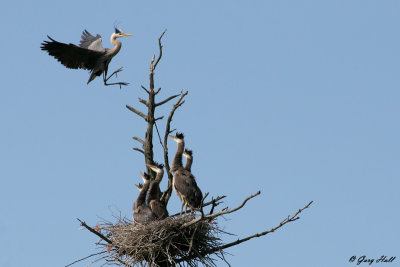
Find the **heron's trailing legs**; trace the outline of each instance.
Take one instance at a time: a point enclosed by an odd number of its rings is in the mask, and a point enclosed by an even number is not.
[[[107,70],[106,69],[103,73],[103,77],[104,83],[106,86],[113,85],[119,85],[121,89],[122,84],[123,85],[125,86],[129,84],[129,83],[124,82],[108,83],[107,82],[114,74],[117,78],[117,73],[121,71],[122,71],[123,68],[122,67],[116,70],[107,78],[106,79],[107,74]]]

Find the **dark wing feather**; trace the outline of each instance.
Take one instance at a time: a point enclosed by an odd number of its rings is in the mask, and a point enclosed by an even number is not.
[[[174,186],[175,186],[175,190],[181,194],[191,207],[197,208],[200,207],[202,198],[203,197],[202,193],[200,189],[197,185],[196,181],[193,175],[188,171],[184,169],[177,170],[174,176],[175,181]]]
[[[65,66],[68,68],[77,69],[85,69],[90,70],[94,69],[99,59],[106,53],[87,49],[79,47],[73,44],[67,44],[55,41],[55,40],[48,36],[51,41],[44,41],[42,44],[41,49],[48,52],[52,56],[54,57]]]
[[[101,52],[104,52],[105,50],[102,46],[102,39],[100,35],[98,34],[97,33],[96,37],[92,35],[86,30],[84,30],[81,37],[80,46],[79,44],[80,47]]]
[[[135,222],[145,225],[152,221],[153,221],[157,218],[155,216],[149,207],[145,205],[144,205],[137,207],[134,211],[133,218]]]

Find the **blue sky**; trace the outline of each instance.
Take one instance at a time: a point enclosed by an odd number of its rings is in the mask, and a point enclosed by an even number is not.
[[[113,1],[16,1],[4,2],[0,11],[1,45],[1,78],[0,117],[2,124],[0,135],[0,154],[2,185],[0,189],[2,236],[0,266],[62,266],[96,251],[94,244],[97,240],[92,234],[79,230],[78,217],[92,225],[103,219],[112,220],[112,212],[119,210],[123,216],[131,217],[131,206],[138,193],[133,185],[140,181],[139,172],[144,170],[143,158],[131,148],[137,145],[131,136],[144,137],[145,123],[125,108],[126,103],[143,110],[136,97],[145,97],[139,85],[148,85],[148,66],[152,55],[158,52],[157,39],[164,29],[168,30],[163,40],[164,56],[156,71],[156,87],[163,87],[159,100],[182,90],[189,90],[185,105],[176,114],[172,126],[185,133],[187,146],[195,151],[193,171],[202,190],[213,195],[227,195],[226,204],[231,207],[238,205],[247,196],[261,189],[261,195],[249,202],[245,208],[219,222],[229,231],[242,237],[271,228],[311,200],[315,203],[295,222],[266,237],[255,239],[228,250],[233,255],[226,257],[232,266],[357,266],[347,261],[352,255],[378,258],[382,255],[399,257],[398,203],[400,146],[399,105],[400,38],[398,34],[400,3],[396,1],[344,0],[333,1],[293,0],[271,1]],[[123,39],[122,49],[109,66],[111,70],[124,66],[117,80],[131,83],[127,88],[104,87],[99,77],[86,86],[89,75],[85,70],[68,70],[40,49],[40,44],[48,35],[61,42],[78,43],[83,30],[104,36],[103,46],[110,47],[109,38],[115,24],[134,37]],[[179,211],[180,205],[177,196],[172,195],[169,212]],[[156,160],[162,158],[160,146],[155,143]],[[157,115],[166,115],[171,105],[157,111]],[[176,149],[175,143],[169,143],[171,153]],[[234,239],[225,237],[226,243]]]

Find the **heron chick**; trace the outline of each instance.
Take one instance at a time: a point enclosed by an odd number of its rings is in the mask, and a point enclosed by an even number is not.
[[[41,49],[48,52],[48,54],[54,57],[66,67],[73,69],[82,69],[89,70],[91,74],[87,83],[91,82],[95,77],[103,75],[103,81],[106,86],[111,85],[127,85],[129,84],[124,82],[108,83],[107,82],[113,75],[117,75],[118,72],[122,71],[122,67],[113,72],[108,78],[107,76],[108,66],[112,59],[121,49],[121,42],[116,39],[133,35],[131,34],[126,34],[122,32],[122,30],[115,28],[115,32],[111,36],[110,40],[114,47],[115,48],[103,48],[102,43],[102,37],[98,34],[95,36],[92,35],[85,29],[82,34],[79,46],[72,44],[67,44],[56,41],[49,36],[50,41],[44,41],[41,45]]]
[[[160,220],[165,219],[169,215],[166,207],[164,203],[160,201],[160,197],[161,197],[158,193],[158,186],[163,178],[164,172],[163,167],[164,169],[164,165],[156,163],[152,164],[146,164],[146,166],[153,170],[156,174],[156,176],[153,182],[151,183],[149,191],[147,198],[147,203],[150,207],[152,211],[159,221]]]
[[[184,135],[181,133],[176,133],[175,137],[170,135],[168,136],[178,143],[177,151],[171,166],[170,170],[173,174],[173,178],[172,185],[173,183],[173,188],[177,195],[181,198],[182,204],[182,210],[184,205],[186,212],[186,207],[188,204],[192,212],[201,206],[201,202],[203,197],[202,193],[200,189],[197,185],[194,175],[188,170],[183,167],[182,162],[182,155],[184,151],[184,145],[185,147],[184,139]]]
[[[142,177],[143,181],[143,185],[140,184],[135,186],[140,190],[140,192],[134,204],[133,209],[133,220],[136,222],[144,225],[149,223],[150,222],[155,220],[156,218],[149,206],[146,203],[146,196],[149,188],[150,182],[150,178],[148,174],[144,173],[145,174],[140,173]]]

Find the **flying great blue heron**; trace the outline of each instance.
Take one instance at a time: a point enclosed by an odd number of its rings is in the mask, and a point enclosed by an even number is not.
[[[142,174],[141,172],[141,174],[143,181],[143,185],[140,184],[135,186],[140,190],[140,192],[134,204],[133,209],[133,220],[138,223],[144,225],[149,223],[150,222],[155,220],[156,218],[154,214],[146,203],[146,196],[149,188],[150,182],[150,178],[148,174],[146,173]]]
[[[153,182],[152,182],[150,186],[149,191],[147,198],[147,203],[150,207],[152,211],[159,221],[160,220],[165,219],[169,215],[166,207],[164,203],[160,201],[160,197],[161,197],[158,193],[158,186],[162,179],[164,174],[163,166],[164,165],[155,163],[156,164],[150,165],[152,164],[146,164],[146,166],[153,170],[155,173],[156,171],[156,176]]]
[[[182,155],[184,151],[184,135],[181,133],[176,133],[176,136],[169,135],[173,140],[177,142],[177,151],[171,166],[170,170],[173,174],[173,188],[182,201],[182,210],[184,205],[186,212],[186,207],[188,204],[192,212],[197,208],[200,208],[201,202],[203,197],[202,193],[200,189],[197,185],[195,178],[191,172],[182,166]]]
[[[106,82],[115,74],[122,71],[122,67],[113,72],[108,78],[107,76],[108,66],[113,57],[121,50],[121,42],[116,39],[118,38],[132,36],[132,34],[126,34],[122,32],[122,30],[115,28],[115,32],[111,36],[110,40],[114,47],[110,49],[102,47],[102,37],[98,34],[95,36],[91,35],[87,30],[83,31],[79,46],[72,44],[67,44],[56,41],[49,36],[50,41],[44,41],[41,45],[41,49],[48,52],[52,56],[54,57],[66,67],[73,69],[84,69],[89,70],[91,74],[87,83],[91,82],[95,77],[103,74],[103,80],[105,85],[129,85],[125,82],[109,83]]]

